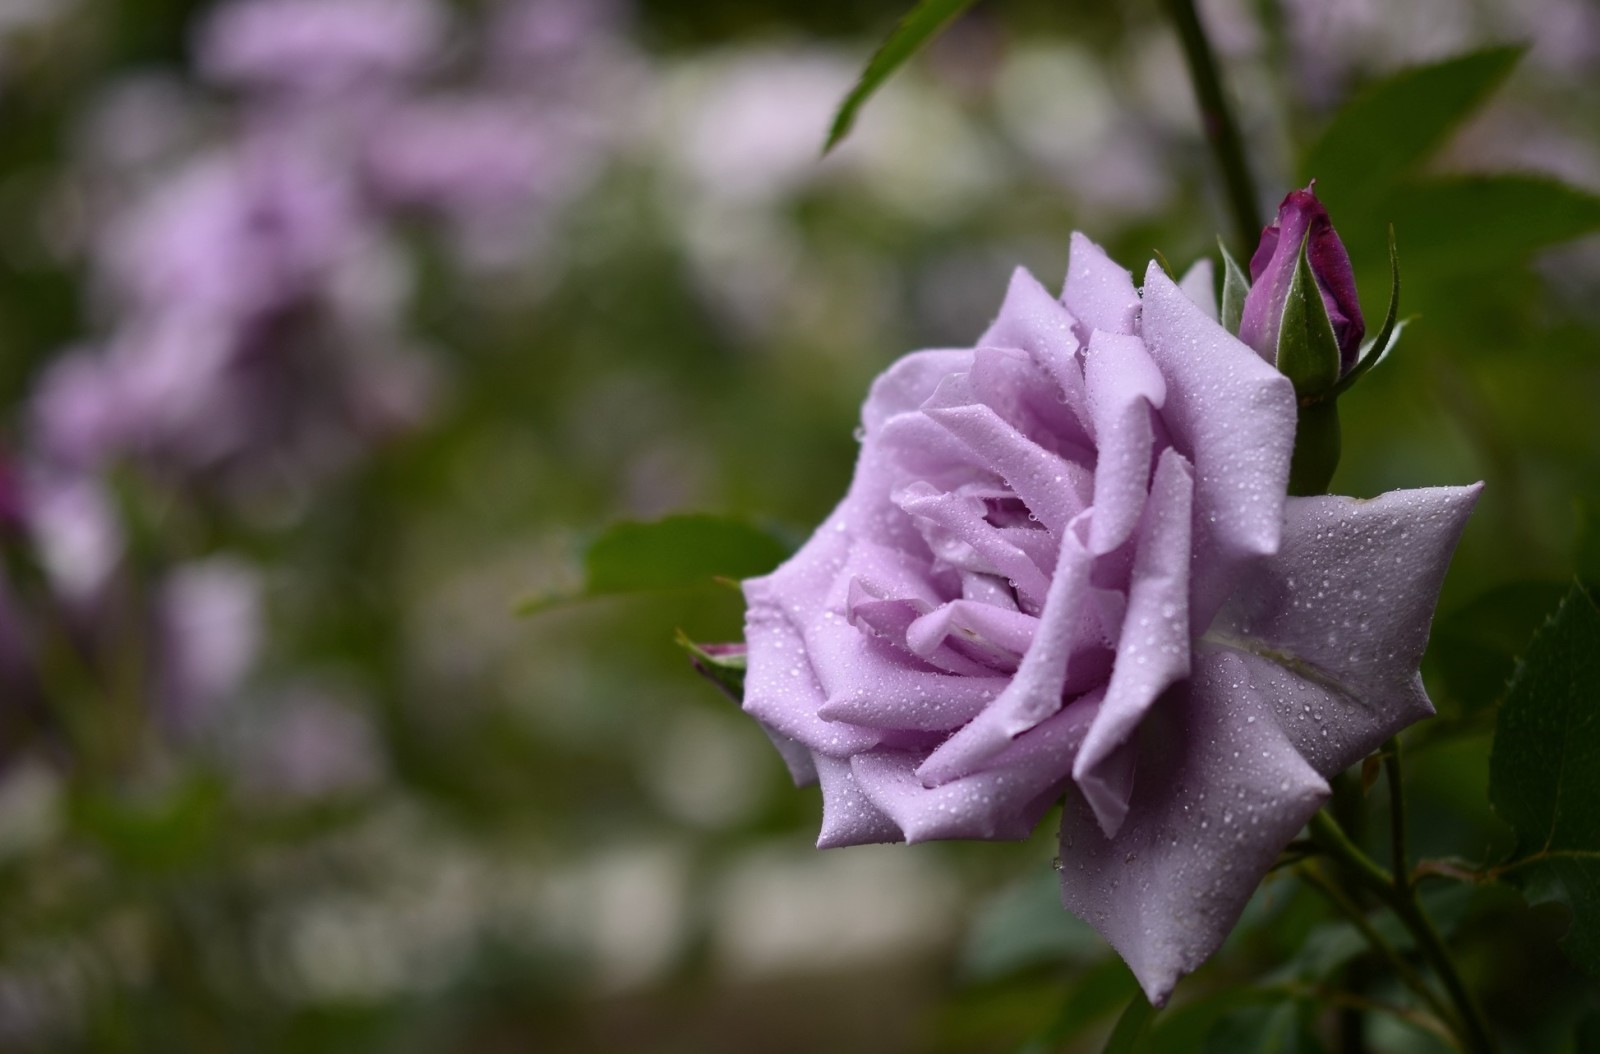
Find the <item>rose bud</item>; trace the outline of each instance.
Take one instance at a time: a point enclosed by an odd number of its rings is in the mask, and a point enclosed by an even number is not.
[[[1331,325],[1338,353],[1336,380],[1355,366],[1365,330],[1349,255],[1332,225],[1326,209],[1314,194],[1314,181],[1307,189],[1290,191],[1280,205],[1276,224],[1266,227],[1250,263],[1251,288],[1244,302],[1238,337],[1296,380],[1297,389],[1303,385],[1285,366],[1282,343],[1284,318],[1290,307],[1291,293],[1303,246],[1305,258]]]

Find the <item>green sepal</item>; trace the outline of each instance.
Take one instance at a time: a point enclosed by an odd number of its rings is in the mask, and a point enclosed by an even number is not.
[[[695,670],[715,685],[736,703],[742,703],[747,665],[747,656],[745,652],[715,653],[688,637],[683,631],[676,632],[676,642],[688,652]]]
[[[1278,336],[1276,366],[1292,381],[1297,396],[1302,398],[1319,396],[1330,390],[1339,380],[1341,357],[1337,339],[1308,259],[1306,243],[1302,241],[1294,274],[1291,281]]]
[[[1220,322],[1228,332],[1237,335],[1240,329],[1244,304],[1251,287],[1248,276],[1233,257],[1219,236],[1218,243],[1223,264],[1223,281],[1220,311]]]
[[[1334,398],[1348,390],[1385,356],[1397,338],[1404,324],[1398,320],[1400,293],[1400,277],[1397,248],[1394,227],[1390,224],[1388,230],[1388,245],[1391,268],[1391,281],[1390,300],[1384,323],[1378,334],[1363,351],[1361,358],[1345,377],[1341,379],[1329,395]]]

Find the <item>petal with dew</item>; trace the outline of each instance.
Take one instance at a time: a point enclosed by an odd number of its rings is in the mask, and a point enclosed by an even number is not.
[[[1115,757],[1119,748],[1131,741],[1141,721],[1164,691],[1190,674],[1190,638],[1187,606],[1193,483],[1187,463],[1174,449],[1163,453],[1140,527],[1131,587],[1106,701],[1074,765],[1073,776],[1108,837],[1115,837],[1127,809],[1125,762]]]
[[[1067,309],[1083,327],[1080,339],[1086,340],[1089,332],[1096,329],[1111,333],[1130,335],[1135,334],[1141,305],[1130,271],[1111,260],[1101,247],[1080,233],[1074,232],[1071,238],[1068,267],[1062,299]]]
[[[1155,435],[1150,414],[1164,404],[1167,386],[1140,339],[1096,331],[1091,337],[1085,357],[1084,369],[1091,414],[1095,422],[1099,446],[1094,472],[1094,515],[1089,538],[1089,550],[1096,554],[1108,553],[1123,544],[1135,529],[1149,489]]]
[[[1193,629],[1201,632],[1231,591],[1239,568],[1278,549],[1297,415],[1292,383],[1241,342],[1203,314],[1154,263],[1146,273],[1143,331],[1146,346],[1167,381],[1167,398],[1161,417],[1176,446],[1191,460],[1195,471],[1195,561],[1191,597]]]
[[[1328,785],[1278,729],[1271,706],[1237,655],[1215,651],[1198,664],[1186,688],[1168,695],[1140,729],[1139,767],[1129,810],[1116,838],[1107,838],[1092,810],[1081,796],[1069,796],[1063,814],[1061,836],[1063,905],[1098,930],[1128,964],[1152,1004],[1163,1005],[1180,977],[1196,968],[1219,948],[1278,854],[1329,796]]]

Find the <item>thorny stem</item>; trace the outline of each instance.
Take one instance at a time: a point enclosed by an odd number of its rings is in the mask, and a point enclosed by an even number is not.
[[[1221,81],[1214,53],[1192,0],[1162,0],[1179,36],[1199,108],[1204,133],[1222,173],[1228,204],[1234,223],[1237,250],[1244,254],[1239,258],[1247,260],[1254,249],[1263,226],[1258,206],[1257,192],[1246,158],[1238,126]]]
[[[1414,885],[1407,880],[1397,881],[1353,843],[1327,812],[1318,811],[1308,826],[1313,841],[1372,893],[1387,905],[1411,934],[1419,950],[1440,978],[1455,1009],[1452,1022],[1464,1049],[1472,1054],[1493,1054],[1497,1049],[1478,1007],[1451,959],[1442,939],[1418,901]]]

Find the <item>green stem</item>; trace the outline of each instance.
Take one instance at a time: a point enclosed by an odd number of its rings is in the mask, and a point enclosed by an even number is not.
[[[1441,937],[1417,899],[1415,886],[1396,880],[1352,842],[1328,813],[1319,811],[1308,824],[1312,840],[1375,896],[1388,906],[1411,934],[1420,952],[1437,973],[1455,1009],[1454,1021],[1463,1049],[1474,1054],[1495,1054],[1497,1049],[1480,1010],[1457,970]]]
[[[1199,107],[1203,130],[1223,176],[1228,204],[1234,222],[1236,246],[1242,260],[1248,260],[1255,248],[1263,226],[1259,211],[1256,188],[1246,159],[1238,126],[1222,84],[1214,53],[1192,0],[1162,0],[1178,33]]]
[[[1296,873],[1352,923],[1375,951],[1387,961],[1400,979],[1430,1007],[1439,1018],[1453,1029],[1459,1028],[1459,1023],[1451,1009],[1421,975],[1375,928],[1364,911],[1341,890],[1338,885],[1313,865],[1302,865]]]
[[[1404,896],[1410,896],[1410,870],[1407,846],[1407,830],[1402,778],[1399,738],[1392,738],[1384,745],[1383,756],[1386,781],[1389,789],[1390,805],[1391,866],[1393,870],[1393,879],[1397,892]]]

